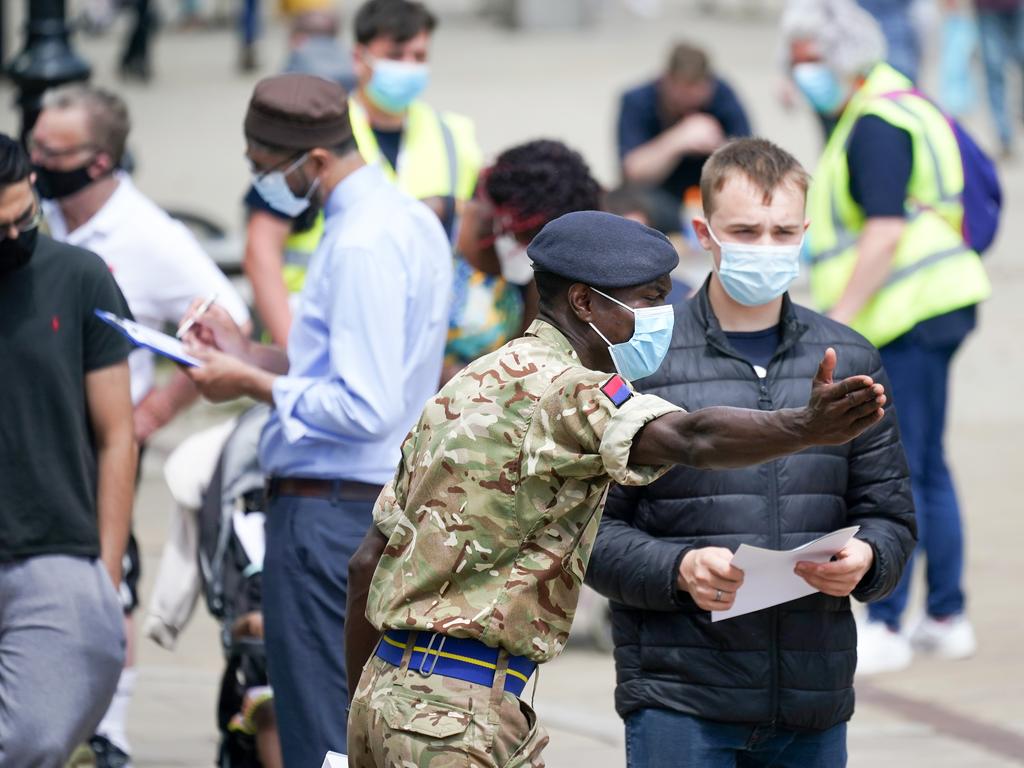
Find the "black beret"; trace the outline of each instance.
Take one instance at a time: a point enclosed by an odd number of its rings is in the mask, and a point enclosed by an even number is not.
[[[306,74],[285,74],[265,78],[257,83],[250,101],[244,123],[245,136],[249,139],[275,147],[300,150],[307,150],[318,147],[330,148],[344,143],[353,136],[348,113],[347,94],[343,87],[332,81]]]
[[[660,232],[630,219],[599,211],[579,211],[566,214],[546,224],[528,246],[528,253],[536,270],[548,272],[597,287],[617,288],[645,284],[669,273],[679,264],[678,254],[666,236]]]

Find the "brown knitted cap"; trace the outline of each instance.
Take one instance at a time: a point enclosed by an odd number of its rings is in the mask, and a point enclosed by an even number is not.
[[[271,146],[300,150],[339,145],[352,137],[345,89],[336,83],[316,76],[301,74],[284,74],[263,79],[256,85],[245,116],[244,129],[246,138]]]

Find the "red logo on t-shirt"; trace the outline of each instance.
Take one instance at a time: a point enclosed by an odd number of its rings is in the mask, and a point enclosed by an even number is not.
[[[58,332],[60,328],[60,323],[58,315],[54,315],[51,319],[51,326],[54,333]]]

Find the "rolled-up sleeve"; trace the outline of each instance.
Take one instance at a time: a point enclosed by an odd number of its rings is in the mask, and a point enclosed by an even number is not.
[[[406,332],[406,276],[396,247],[383,245],[374,251],[349,249],[342,254],[332,254],[332,266],[324,276],[323,294],[330,298],[329,309],[322,320],[327,326],[329,352],[319,376],[280,376],[273,385],[273,397],[286,440],[293,443],[307,436],[325,439],[372,440],[395,429],[404,412],[403,375]]]
[[[631,393],[619,406],[600,388],[612,378],[609,374],[578,368],[558,377],[542,398],[539,408],[542,416],[524,446],[526,465],[531,474],[550,472],[563,476],[586,476],[607,475],[623,485],[642,485],[650,483],[669,470],[668,466],[630,466],[629,456],[636,434],[649,422],[665,414],[683,409],[655,396]]]
[[[613,480],[623,485],[646,485],[664,474],[670,466],[634,466],[629,464],[629,457],[636,434],[649,422],[668,413],[682,411],[681,408],[653,395],[642,394],[633,396],[612,414],[601,437],[599,449],[606,470]]]

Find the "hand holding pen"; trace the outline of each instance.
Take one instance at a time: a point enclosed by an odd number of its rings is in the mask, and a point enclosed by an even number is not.
[[[201,317],[209,310],[216,300],[218,294],[214,292],[196,308],[192,307],[185,317],[187,318],[181,325],[175,334],[178,339],[183,339]]]

